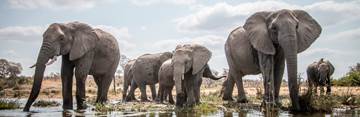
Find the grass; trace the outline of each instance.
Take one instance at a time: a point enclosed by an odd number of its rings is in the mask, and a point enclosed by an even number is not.
[[[18,101],[16,100],[12,100],[0,99],[0,110],[9,109],[16,109],[20,107],[20,105]]]
[[[40,100],[36,102],[33,104],[33,106],[38,107],[51,107],[58,106],[61,104],[55,101]]]

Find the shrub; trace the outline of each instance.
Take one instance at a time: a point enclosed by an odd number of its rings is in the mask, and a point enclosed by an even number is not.
[[[351,67],[350,66],[350,71],[346,74],[347,75],[341,78],[336,80],[332,80],[331,83],[332,85],[339,86],[360,86],[360,63],[357,63],[355,66]]]
[[[11,100],[1,99],[0,102],[0,110],[9,109],[16,109],[20,107],[20,105],[17,100]]]
[[[61,104],[55,101],[48,101],[44,100],[40,100],[36,102],[35,102],[33,106],[40,107],[51,107],[58,106]]]

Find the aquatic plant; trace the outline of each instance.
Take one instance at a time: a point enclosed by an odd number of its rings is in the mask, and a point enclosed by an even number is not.
[[[9,109],[16,109],[20,107],[20,105],[18,101],[16,100],[10,100],[4,99],[0,99],[0,110]]]
[[[40,100],[36,102],[33,104],[33,106],[38,107],[53,107],[58,106],[61,104],[55,101],[45,100]]]

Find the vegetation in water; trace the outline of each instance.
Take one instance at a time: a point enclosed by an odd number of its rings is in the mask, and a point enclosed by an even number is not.
[[[40,100],[36,102],[33,104],[33,106],[38,107],[53,107],[58,106],[61,104],[55,101],[45,100]]]
[[[16,100],[10,100],[4,99],[0,99],[0,110],[9,109],[16,109],[20,107],[20,105],[18,101]]]

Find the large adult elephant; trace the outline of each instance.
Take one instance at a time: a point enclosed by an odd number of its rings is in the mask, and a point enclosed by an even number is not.
[[[141,101],[150,101],[147,99],[146,90],[146,85],[150,85],[151,90],[152,94],[152,98],[154,101],[156,97],[156,93],[155,84],[158,83],[158,72],[162,63],[171,58],[173,54],[170,52],[162,52],[164,53],[149,54],[145,54],[137,58],[133,65],[133,78],[134,82],[132,82],[130,90],[127,99],[128,99],[135,94],[134,93],[136,87],[134,86],[139,86],[141,93]]]
[[[136,59],[132,59],[134,60],[127,61],[129,62],[125,64],[124,69],[124,78],[123,89],[123,93],[122,91],[123,95],[122,98],[124,102],[127,101],[137,100],[136,99],[134,94],[129,94],[132,96],[128,98],[130,99],[126,99],[127,94],[128,90],[128,89],[131,85],[133,80],[133,72],[132,74],[133,70],[132,71],[133,67],[134,62],[135,64]],[[134,85],[136,85],[133,87],[137,88],[136,82]]]
[[[202,82],[202,78],[204,70],[207,66],[207,64],[211,57],[211,53],[206,47],[196,44],[185,44],[183,45],[179,45],[176,47],[174,55],[172,59],[174,80],[175,81],[176,95],[176,106],[184,106],[185,103],[188,106],[192,106],[197,103],[200,103],[200,87]]]
[[[284,70],[285,60],[287,64],[289,91],[293,108],[294,110],[300,110],[298,93],[297,72],[297,54],[302,52],[308,48],[320,35],[322,28],[306,11],[300,10],[290,10],[284,9],[277,11],[268,11],[258,12],[250,16],[242,27],[237,28],[230,33],[225,45],[225,51],[229,67],[229,81],[225,91],[223,99],[226,100],[231,100],[231,94],[233,90],[234,82],[236,83],[238,90],[238,102],[247,102],[242,82],[242,77],[246,75],[263,73],[265,91],[264,100],[265,103],[272,103],[279,104],[279,92]]]
[[[110,34],[99,29],[95,29],[86,24],[78,22],[71,22],[69,23],[54,23],[50,25],[43,35],[43,41],[36,63],[33,67],[36,67],[35,70],[33,86],[28,100],[23,110],[25,111],[29,111],[30,107],[38,96],[47,62],[51,59],[61,55],[62,57],[61,75],[62,85],[63,109],[73,109],[72,85],[74,72],[75,72],[76,84],[76,93],[77,109],[84,109],[87,107],[85,103],[85,81],[88,75],[93,75],[95,81],[98,87],[96,102],[103,103],[107,101],[107,95],[110,84],[113,78],[119,62],[120,56],[120,51],[116,39]]]
[[[312,92],[314,87],[315,94],[317,91],[317,87],[320,86],[321,95],[323,92],[323,86],[326,86],[327,90],[326,93],[329,94],[330,94],[331,90],[331,84],[330,79],[335,70],[334,66],[328,60],[324,62],[322,58],[320,61],[316,62],[314,62],[308,66],[307,70],[307,74],[309,86],[309,88],[308,90]]]
[[[159,70],[159,86],[157,100],[157,102],[158,100],[161,104],[166,97],[170,98],[169,99],[169,103],[174,105],[174,101],[172,97],[172,90],[175,84],[174,78],[173,80],[174,74],[173,76],[174,71],[172,63],[172,59],[169,59],[162,64]],[[209,78],[213,80],[218,80],[224,77],[226,76],[224,76],[218,77],[212,74],[212,73],[208,65],[206,65],[204,69],[203,76],[204,77]],[[196,94],[199,95],[201,94]]]

